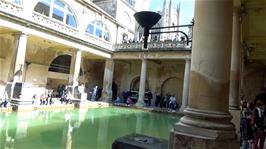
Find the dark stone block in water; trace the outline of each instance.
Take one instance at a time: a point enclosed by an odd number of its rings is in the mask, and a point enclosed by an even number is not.
[[[168,149],[168,141],[166,140],[152,137],[139,134],[131,134],[126,136],[118,138],[114,141],[112,145],[112,149]]]

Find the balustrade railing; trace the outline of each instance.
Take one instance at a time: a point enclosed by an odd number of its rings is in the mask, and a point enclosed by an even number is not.
[[[23,10],[24,9],[20,6],[11,2],[3,0],[0,0],[0,9],[1,11],[13,14],[20,14]]]
[[[157,27],[151,28],[149,33],[150,35],[148,43],[148,50],[191,50],[192,46],[192,36],[193,24],[195,23],[191,22],[193,23],[188,25],[173,26],[161,27]],[[130,51],[143,50],[143,42],[141,37],[140,40],[132,39],[133,40],[129,39],[130,40],[123,39],[122,43],[120,44],[116,44],[115,46],[115,50],[118,51]]]
[[[66,25],[58,21],[54,20],[50,18],[40,14],[36,12],[34,12],[33,11],[32,16],[33,21],[37,23],[48,27],[61,32],[68,34],[73,36],[78,35],[78,30],[69,26]]]

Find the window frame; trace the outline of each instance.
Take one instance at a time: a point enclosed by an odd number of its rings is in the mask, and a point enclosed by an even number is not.
[[[49,4],[49,14],[48,16],[44,15],[44,16],[49,17],[49,18],[60,22],[63,23],[68,26],[76,29],[78,28],[78,25],[77,18],[74,12],[73,11],[73,10],[65,1],[61,0],[56,0],[58,1],[62,2],[64,5],[64,7],[60,7],[60,6],[56,4],[55,0],[38,0],[38,1],[35,6],[33,11],[42,15],[43,15],[43,14],[37,11],[35,11],[35,9],[38,4],[38,3],[42,3],[45,4],[43,3]],[[56,15],[54,12],[54,10],[56,10],[62,12],[63,12],[63,20],[60,20],[52,16],[55,14]],[[73,23],[68,23],[67,21],[67,17],[68,15],[73,17],[74,19],[74,23],[72,22]]]
[[[98,20],[95,20],[93,21],[88,24],[85,32],[87,33],[85,34],[89,34],[101,39],[107,42],[111,42],[111,36],[108,28],[107,27],[102,21]],[[100,37],[96,34],[97,32],[95,31],[100,30],[101,32],[101,37]],[[89,29],[88,29],[90,25],[91,26],[93,27],[92,33],[87,31],[89,31]],[[108,39],[107,41],[105,37],[106,33],[108,35],[107,39]]]

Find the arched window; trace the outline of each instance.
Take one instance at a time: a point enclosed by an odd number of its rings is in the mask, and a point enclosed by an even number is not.
[[[108,30],[106,26],[107,25],[105,25],[100,21],[94,21],[90,23],[89,24],[87,27],[86,32],[95,36],[99,38],[105,39],[104,40],[109,42],[110,40],[110,35]]]
[[[36,5],[34,9],[34,11],[57,20],[62,22],[66,24],[75,28],[77,27],[77,25],[75,17],[73,12],[70,7],[61,0],[39,0],[39,1]]]

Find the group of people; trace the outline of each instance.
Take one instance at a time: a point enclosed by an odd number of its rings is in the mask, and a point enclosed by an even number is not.
[[[123,91],[122,94],[123,100],[121,101],[122,103],[131,104],[135,104],[138,100],[138,93],[134,91]],[[151,101],[153,97],[153,95],[151,91],[149,91],[145,93],[144,98],[144,102],[147,107],[150,106],[151,106]]]
[[[179,108],[179,104],[177,102],[175,95],[167,94],[164,96],[161,94],[156,94],[155,102],[155,106],[158,107],[162,108],[166,108],[170,110],[178,110]],[[137,102],[138,98],[138,94],[137,92],[129,91],[123,91],[122,94],[123,100],[121,100],[122,103],[131,104],[135,104]],[[146,106],[151,106],[151,100],[153,99],[153,95],[151,91],[149,91],[145,93],[144,103],[145,101]],[[120,99],[119,100],[120,102]]]
[[[156,107],[165,108],[172,110],[178,110],[179,108],[179,104],[177,102],[175,95],[166,94],[164,97],[162,94],[156,94],[155,105]]]
[[[33,99],[32,104],[39,105],[52,105],[54,102],[52,98],[53,90],[46,90],[45,93],[42,94],[38,97],[36,93],[33,97]]]
[[[264,145],[266,133],[266,115],[265,104],[263,100],[263,99],[257,97],[254,102],[241,101],[241,118],[240,125],[241,143],[242,149],[264,149]]]

